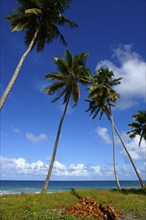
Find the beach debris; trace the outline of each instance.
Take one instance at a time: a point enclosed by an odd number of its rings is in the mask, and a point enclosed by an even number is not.
[[[65,208],[65,209],[63,212],[63,214],[69,214],[81,217],[89,217],[89,219],[93,219],[104,220],[115,220],[119,219],[119,218],[122,214],[123,213],[119,211],[115,211],[114,208],[108,205],[104,205],[96,203],[97,202],[92,199],[87,197],[88,198],[85,198],[79,199],[75,205],[71,205]]]

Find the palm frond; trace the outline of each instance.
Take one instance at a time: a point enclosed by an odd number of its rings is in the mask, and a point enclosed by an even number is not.
[[[64,45],[67,46],[67,43],[64,37],[59,30],[55,24],[54,26],[54,36],[55,40],[57,38],[59,38],[60,42]]]
[[[72,55],[68,49],[67,49],[64,55],[69,68],[73,65],[72,64],[73,59]]]
[[[118,85],[122,82],[119,82],[124,78],[119,78],[117,79],[113,79],[110,83],[111,86]]]
[[[46,77],[44,78],[54,80],[60,81],[58,80],[62,81],[65,81],[66,79],[66,77],[60,73],[50,73],[44,76]]]
[[[69,73],[68,74],[69,71],[68,66],[68,62],[67,64],[64,58],[56,58],[58,59],[54,58],[55,62],[54,62],[59,72],[60,72],[64,75],[68,75]]]
[[[36,30],[36,28],[34,28],[33,24],[32,27],[28,28],[27,32],[26,30],[25,39],[25,44],[28,45],[30,44],[35,34]],[[35,42],[33,48],[36,44],[36,40]]]
[[[33,8],[25,10],[25,13],[28,14],[33,14],[38,15],[42,13],[40,9],[36,8]]]
[[[45,26],[42,25],[39,30],[38,35],[36,40],[37,46],[37,50],[38,52],[43,50],[46,42],[47,42],[47,31],[45,27]]]
[[[43,90],[45,92],[49,94],[47,95],[54,95],[55,92],[60,90],[61,89],[65,86],[65,83],[63,82],[57,82],[55,83],[54,83],[51,85],[47,87]]]
[[[80,97],[80,90],[78,85],[76,81],[74,79],[74,82],[72,88],[72,97],[74,104],[72,107],[74,108],[77,104],[78,101]]]
[[[136,121],[130,124],[127,125],[132,129],[126,133],[129,134],[129,137],[134,138],[135,138],[136,135],[139,135],[140,136],[139,145],[140,146],[143,138],[146,142],[146,111],[139,111],[138,113],[133,115],[132,117],[133,118],[131,119]]]
[[[55,22],[59,25],[68,27],[73,28],[78,28],[78,26],[75,22],[70,20],[63,16],[60,16],[60,19],[59,19]]]
[[[10,21],[11,25],[11,29],[12,33],[14,31],[19,31],[23,30],[28,27],[29,24],[28,17],[27,15],[17,15],[19,16],[15,15],[11,15],[13,16],[8,15],[7,17],[6,15],[6,19]]]
[[[58,93],[55,98],[50,102],[53,103],[59,100],[66,92],[66,87],[63,91],[59,92]]]
[[[53,7],[57,8],[60,12],[64,13],[65,9],[68,9],[70,7],[71,1],[72,0],[62,0],[58,1],[53,1],[52,0],[53,4],[52,3]]]
[[[89,57],[89,53],[79,53],[81,54],[77,54],[74,58],[73,63],[73,67],[77,65],[81,65],[86,66],[88,55]]]
[[[67,102],[68,98],[69,97],[71,93],[71,89],[70,88],[66,88],[66,91],[64,96],[63,103],[61,104],[65,104]]]

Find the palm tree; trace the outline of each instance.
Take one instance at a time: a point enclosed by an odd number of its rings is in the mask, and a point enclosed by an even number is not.
[[[117,128],[114,123],[112,114],[111,107],[115,106],[116,99],[120,97],[118,93],[111,87],[120,83],[121,78],[112,80],[112,78],[114,75],[112,71],[108,71],[108,69],[105,70],[101,68],[98,72],[97,76],[96,76],[93,78],[92,82],[96,81],[94,87],[91,83],[91,85],[90,89],[91,91],[89,95],[90,100],[86,100],[89,102],[89,107],[87,110],[87,111],[91,111],[91,114],[93,114],[93,120],[100,112],[100,120],[104,112],[110,121],[116,132],[129,158],[137,176],[139,180],[142,187],[145,187],[145,185],[140,176],[133,161],[123,140]],[[115,156],[115,150],[113,145],[113,159]],[[114,173],[115,171],[115,164],[114,166]],[[96,78],[99,80],[95,80],[94,78]],[[114,160],[114,165],[115,163],[115,158]],[[116,178],[116,173],[115,176]]]
[[[44,89],[44,92],[47,92],[48,95],[52,95],[56,94],[56,97],[51,102],[55,102],[62,97],[63,97],[63,104],[65,105],[63,114],[60,121],[57,133],[53,151],[47,176],[44,185],[42,189],[42,192],[46,192],[48,187],[52,171],[58,145],[60,135],[62,126],[67,110],[68,105],[71,98],[72,98],[74,108],[77,104],[78,100],[80,96],[80,91],[78,83],[86,84],[88,83],[88,79],[91,75],[89,70],[86,65],[88,54],[86,53],[82,53],[77,55],[73,57],[69,51],[67,50],[65,54],[65,58],[54,58],[55,60],[55,65],[56,65],[59,72],[60,73],[50,73],[44,77],[47,79],[50,79],[54,81],[53,84]]]
[[[54,39],[59,38],[61,42],[65,45],[67,45],[63,35],[61,33],[58,28],[59,26],[63,26],[65,25],[74,28],[78,25],[64,16],[65,9],[70,7],[71,0],[61,0],[57,1],[51,0],[17,0],[19,6],[14,10],[15,14],[6,16],[6,19],[10,22],[11,26],[11,31],[25,31],[25,43],[28,47],[24,54],[22,56],[9,83],[2,96],[0,102],[0,108],[1,110],[18,76],[20,70],[25,59],[31,50],[36,46],[38,52],[44,49],[45,44],[50,44]]]
[[[110,71],[107,69],[103,69],[101,68],[93,79],[91,83],[91,85],[89,89],[89,100],[85,100],[89,102],[89,107],[87,110],[87,111],[91,111],[91,115],[93,115],[92,119],[94,119],[100,112],[100,120],[102,117],[104,113],[110,121],[111,122],[112,130],[113,153],[113,157],[114,173],[118,189],[120,189],[120,185],[117,174],[116,167],[116,151],[115,147],[114,128],[114,123],[112,111],[112,106],[114,106],[116,101],[118,97],[119,99],[119,94],[111,87],[120,84],[120,82],[121,78],[117,79],[112,79],[113,75],[114,75],[112,71]]]
[[[144,139],[146,142],[146,111],[142,110],[143,111],[140,111],[136,114],[133,115],[132,118],[135,122],[134,122],[130,124],[127,125],[132,129],[132,130],[126,133],[131,134],[129,135],[132,139],[133,138],[137,135],[141,136],[140,137],[139,144],[140,147],[142,139]]]

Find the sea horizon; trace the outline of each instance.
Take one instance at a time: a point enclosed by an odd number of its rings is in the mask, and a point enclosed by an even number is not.
[[[50,193],[54,192],[69,191],[72,189],[115,189],[117,188],[116,181],[114,180],[51,180],[49,184],[48,191]],[[12,194],[31,193],[40,193],[44,183],[44,180],[0,180],[0,195],[5,194]],[[120,180],[121,188],[140,188],[141,186],[138,180]]]

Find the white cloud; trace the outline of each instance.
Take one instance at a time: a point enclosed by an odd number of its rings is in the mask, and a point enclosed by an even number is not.
[[[16,177],[18,174],[24,176],[22,175],[42,176],[43,179],[47,174],[49,167],[49,165],[39,160],[31,163],[25,160],[27,159],[23,158],[12,158],[0,157],[1,165],[1,174],[2,178]],[[101,170],[99,166],[93,167],[95,168],[89,167],[87,169],[86,165],[78,163],[79,164],[72,164],[67,167],[65,165],[58,161],[55,161],[54,164],[53,169],[52,176],[56,176],[77,177],[87,177],[89,174],[89,170],[96,171],[97,174],[97,169]]]
[[[36,136],[31,133],[27,133],[26,136],[27,139],[34,143],[39,143],[43,141],[48,139],[46,135],[47,134],[41,134],[38,136]]]
[[[126,109],[138,104],[140,100],[144,101],[145,100],[145,96],[146,88],[145,90],[146,82],[146,62],[141,58],[139,54],[133,51],[131,45],[124,45],[114,50],[112,57],[116,58],[119,64],[120,65],[116,65],[112,62],[108,60],[103,60],[101,61],[97,64],[96,69],[98,69],[101,67],[106,67],[113,71],[115,75],[116,78],[122,77],[123,78],[121,82],[121,84],[114,88],[118,91],[121,97],[117,102],[117,107],[121,109]]]
[[[101,167],[97,165],[98,166],[93,166],[92,169],[93,169],[95,174],[101,174]]]
[[[75,177],[83,177],[88,176],[88,171],[85,165],[83,164],[71,164],[71,165],[67,167],[59,162],[60,161],[55,161],[54,163],[53,170],[53,174],[51,175],[58,176],[65,176],[72,177],[70,176]]]
[[[68,171],[69,171],[69,175],[70,175],[73,176],[71,175],[76,176],[88,176],[88,171],[85,165],[83,164],[72,164],[71,166],[70,164]]]
[[[97,129],[95,129],[95,131],[99,137],[101,137],[102,140],[107,144],[112,144],[112,139],[108,132],[108,129],[104,127],[99,127],[101,126],[97,127]],[[115,143],[118,144],[120,144],[121,143],[117,135],[115,133],[114,135]],[[122,132],[122,137],[127,137],[127,134],[123,133]]]
[[[12,158],[0,157],[1,167],[1,178],[4,179],[15,179],[20,178],[18,179],[24,178],[29,179],[38,178],[36,177],[43,179],[46,177],[49,167],[49,165],[39,160],[32,162],[27,161],[25,158]],[[114,178],[114,173],[112,164],[103,166],[97,165],[87,165],[80,163],[75,164],[71,164],[67,166],[63,164],[59,161],[55,161],[53,168],[52,177],[52,178],[55,177],[74,178],[78,179],[83,178],[90,179],[109,179]],[[120,178],[124,178],[122,179],[129,178],[134,178],[135,174],[133,170],[126,165],[124,165],[121,167],[117,166],[117,172]],[[141,166],[138,170],[141,175],[144,176],[145,174],[146,163],[143,164],[145,165]]]
[[[132,139],[126,134],[128,133],[122,132],[121,136],[124,141],[127,148],[132,158],[132,159],[137,160],[145,160],[146,158],[146,144],[144,140],[142,140],[141,145],[140,147],[139,145],[139,141],[140,137],[138,136]],[[102,139],[106,144],[111,144],[112,142],[112,141],[108,132],[108,129],[103,127],[99,127],[95,130],[97,133]],[[121,143],[117,135],[115,135],[115,143],[117,144],[121,144]],[[127,157],[127,155],[124,150],[120,153],[125,157]]]
[[[62,164],[58,161],[55,161],[54,164],[54,168],[62,170],[66,170],[66,166]]]
[[[4,176],[17,176],[17,174],[26,175],[36,175],[34,176],[41,175],[46,175],[46,172],[49,166],[41,161],[38,160],[38,161],[31,163],[27,162],[26,159],[22,158],[12,158],[0,157],[1,165],[1,175]]]
[[[95,130],[96,132],[105,142],[105,143],[110,144],[112,143],[112,141],[108,133],[108,129],[103,127],[99,127]]]
[[[130,143],[126,143],[126,146],[131,156],[134,160],[146,160],[146,144],[144,140],[142,140],[141,145],[140,147],[139,145],[139,141],[140,137],[138,136],[134,137],[136,138],[130,139],[132,140],[128,142]],[[126,156],[125,152],[122,152],[123,155]]]

